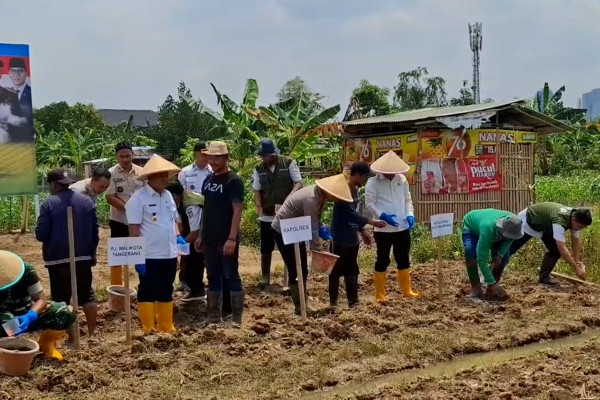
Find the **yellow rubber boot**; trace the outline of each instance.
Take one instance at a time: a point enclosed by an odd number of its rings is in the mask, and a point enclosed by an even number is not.
[[[386,293],[385,289],[386,283],[386,272],[374,272],[375,297],[377,302],[382,303],[386,301]]]
[[[173,302],[156,302],[155,304],[157,315],[157,330],[160,332],[170,333],[176,330],[173,323]]]
[[[398,281],[402,291],[403,297],[407,298],[411,298],[418,297],[421,293],[412,291],[411,284],[411,278],[409,269],[404,269],[402,270],[397,270]]]
[[[138,310],[140,317],[144,333],[150,333],[154,330],[156,330],[156,325],[155,320],[156,316],[155,313],[155,302],[139,302],[138,305]]]
[[[121,266],[112,266],[114,267],[110,267],[110,281],[111,285],[118,285],[123,286],[123,267]]]
[[[63,360],[63,355],[56,349],[58,341],[63,339],[66,333],[65,331],[45,330],[40,333],[38,341],[39,346],[41,351],[45,356],[49,358],[53,358],[59,360]]]

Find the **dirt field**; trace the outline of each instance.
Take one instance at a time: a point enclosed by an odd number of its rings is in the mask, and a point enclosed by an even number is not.
[[[447,263],[444,267],[444,297],[437,299],[436,265],[416,265],[413,272],[413,287],[425,294],[417,300],[403,300],[391,270],[388,281],[389,305],[379,306],[373,300],[372,266],[364,265],[361,280],[361,305],[355,310],[347,310],[343,293],[340,300],[341,310],[334,315],[325,311],[305,323],[293,315],[291,300],[282,295],[280,285],[265,293],[258,292],[259,256],[245,248],[240,258],[247,295],[243,329],[237,330],[226,325],[205,329],[199,328],[205,312],[203,306],[186,306],[176,300],[176,334],[142,336],[134,305],[134,346],[124,346],[124,319],[101,305],[97,340],[83,341],[81,351],[65,348],[65,362],[58,362],[37,358],[29,376],[18,378],[3,377],[0,381],[0,398],[21,399],[106,399],[176,399],[223,398],[266,399],[334,395],[345,387],[367,385],[377,378],[413,369],[426,368],[462,355],[524,346],[529,344],[578,334],[600,325],[597,307],[600,290],[594,287],[564,284],[561,290],[551,291],[536,284],[534,276],[508,271],[504,283],[511,300],[501,305],[470,302],[464,298],[468,284],[461,263]],[[598,344],[595,340],[573,351],[515,361],[506,366],[467,370],[452,377],[421,377],[417,381],[374,391],[364,395],[343,395],[342,398],[372,399],[379,398],[435,399],[450,398],[578,398],[583,382],[588,393],[598,393]],[[34,263],[44,280],[47,276],[40,260],[40,245],[30,236],[24,236],[15,244],[12,236],[0,236],[0,248],[13,250]],[[312,305],[324,309],[328,302],[326,276],[312,274],[308,285]],[[95,285],[99,288],[107,287],[106,247],[103,243],[95,273]],[[579,376],[589,367],[587,378],[565,379],[571,369]],[[560,397],[562,392],[549,392],[553,387],[569,392],[571,397]],[[578,352],[585,358],[582,369],[577,370]],[[281,282],[281,266],[279,262],[276,281]],[[516,390],[523,386],[539,390]],[[538,365],[547,368],[538,374]],[[132,285],[138,279],[132,272]],[[82,335],[87,329],[82,322]]]

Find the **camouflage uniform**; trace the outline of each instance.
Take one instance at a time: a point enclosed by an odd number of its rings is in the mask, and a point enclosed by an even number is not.
[[[25,267],[24,273],[20,280],[10,287],[0,292],[0,324],[5,322],[18,316],[26,314],[33,304],[32,295],[36,294],[42,291],[42,286],[38,276],[32,265],[28,263],[24,263]],[[28,332],[39,330],[66,330],[74,323],[75,315],[70,306],[63,303],[48,301],[46,307],[39,316],[38,320],[29,327]],[[4,329],[0,328],[0,337],[7,336]]]

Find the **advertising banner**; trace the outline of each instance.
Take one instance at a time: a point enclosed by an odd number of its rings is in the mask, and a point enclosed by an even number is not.
[[[410,170],[406,175],[409,183],[413,183],[415,170],[418,157],[418,134],[405,134],[403,135],[397,135],[368,138],[347,138],[345,144],[345,170],[348,170],[353,162],[358,161],[363,161],[370,164],[389,151],[393,151],[400,157],[410,166]]]
[[[29,49],[28,45],[0,44],[0,195],[36,194],[37,186],[32,101],[31,90]]]
[[[459,130],[447,130],[443,131],[424,131],[421,137],[422,160],[421,171],[422,188],[424,193],[439,194],[466,193],[474,193],[490,191],[498,191],[502,189],[502,179],[498,163],[497,152],[497,144],[504,142],[510,143],[516,141],[515,132],[509,131],[499,134],[496,130],[485,132],[478,130],[467,131]],[[510,132],[510,136],[504,133]]]

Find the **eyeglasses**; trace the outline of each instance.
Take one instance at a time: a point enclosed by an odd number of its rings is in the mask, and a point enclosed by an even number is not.
[[[18,75],[22,75],[26,73],[25,69],[21,68],[10,68],[9,72],[12,74]]]

